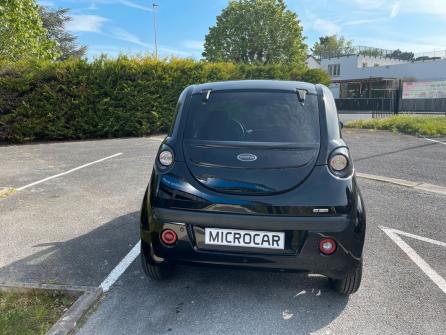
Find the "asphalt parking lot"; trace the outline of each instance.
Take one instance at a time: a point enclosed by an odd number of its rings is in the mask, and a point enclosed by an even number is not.
[[[366,203],[368,222],[363,283],[359,291],[348,299],[331,291],[326,278],[299,274],[241,271],[213,268],[179,267],[174,278],[162,283],[149,282],[144,276],[137,257],[117,280],[78,330],[79,334],[264,334],[283,333],[306,334],[442,334],[446,326],[446,232],[444,225],[446,214],[446,196],[368,180],[359,179]],[[0,283],[43,283],[92,287],[99,286],[138,242],[138,218],[140,205],[160,139],[156,137],[24,145],[0,147],[0,186],[19,190],[0,200]],[[367,173],[446,186],[446,139],[431,140],[384,132],[344,129],[344,136],[351,148],[357,172]],[[58,177],[41,181],[52,176]]]

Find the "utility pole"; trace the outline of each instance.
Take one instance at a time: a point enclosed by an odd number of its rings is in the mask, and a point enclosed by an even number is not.
[[[158,59],[157,42],[156,22],[156,7],[158,7],[158,3],[157,5],[154,1],[152,4],[153,12],[153,25],[154,33],[155,51],[155,57],[156,61]]]

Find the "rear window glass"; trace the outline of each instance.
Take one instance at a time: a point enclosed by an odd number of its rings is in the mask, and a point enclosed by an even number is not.
[[[203,94],[193,95],[189,110],[185,132],[185,139],[220,141],[267,142],[308,143],[319,143],[319,120],[317,104],[317,97],[313,95],[307,95],[304,103],[299,102],[297,93],[276,91],[220,91],[211,93],[208,101],[204,103]]]

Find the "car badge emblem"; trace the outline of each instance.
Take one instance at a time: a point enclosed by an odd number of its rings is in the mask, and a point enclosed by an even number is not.
[[[328,213],[329,211],[329,209],[327,208],[319,208],[317,209],[313,209],[313,213]]]
[[[237,159],[244,162],[251,162],[257,160],[257,156],[253,154],[247,153],[242,153],[238,155],[237,154]]]

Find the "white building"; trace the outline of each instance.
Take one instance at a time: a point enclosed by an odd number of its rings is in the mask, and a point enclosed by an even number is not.
[[[397,59],[388,57],[380,57],[366,56],[360,54],[326,58],[321,59],[320,63],[320,67],[328,72],[332,79],[332,83],[331,88],[335,98],[390,97],[390,93],[399,87],[400,80],[407,81],[433,81],[446,80],[446,52],[437,57],[424,57],[419,60],[410,61]]]
[[[319,62],[318,62],[314,56],[310,55],[309,55],[306,62],[307,66],[309,69],[313,69],[320,68],[321,66]]]

